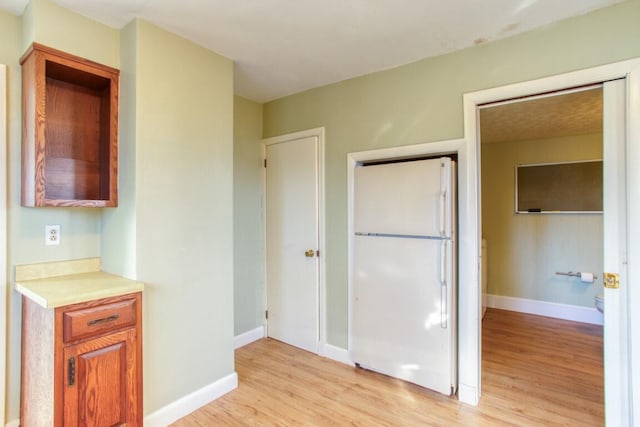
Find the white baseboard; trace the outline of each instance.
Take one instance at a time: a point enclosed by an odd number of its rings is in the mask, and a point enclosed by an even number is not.
[[[593,324],[603,325],[603,315],[595,308],[556,303],[497,295],[487,295],[487,306],[491,308],[495,308],[561,319]]]
[[[351,366],[355,366],[354,365],[349,356],[348,350],[335,346],[329,344],[325,344],[324,348],[324,352],[321,354],[325,357]]]
[[[474,387],[460,383],[458,385],[458,400],[463,403],[475,406],[478,406],[479,398],[476,387]]]
[[[241,334],[234,337],[234,349],[237,349],[260,339],[264,338],[265,336],[264,326],[260,326],[256,328],[247,332]]]
[[[145,427],[164,427],[191,413],[210,402],[235,389],[238,385],[238,378],[235,372],[217,381],[179,399],[150,414],[144,418],[144,423]]]
[[[144,424],[147,427],[164,427],[191,413],[210,402],[237,388],[238,384],[237,374],[234,373],[177,400],[145,417]],[[20,419],[15,419],[6,423],[5,427],[20,427]]]

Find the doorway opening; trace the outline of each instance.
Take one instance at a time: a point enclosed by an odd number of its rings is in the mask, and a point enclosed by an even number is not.
[[[620,280],[604,290],[605,314],[604,337],[605,397],[605,424],[618,425],[633,423],[634,408],[640,407],[640,379],[640,370],[632,368],[636,365],[631,355],[640,340],[639,312],[631,308],[640,305],[640,294],[630,285],[640,274],[640,259],[632,249],[639,245],[640,227],[640,200],[626,189],[638,188],[640,180],[640,168],[635,167],[640,156],[640,123],[633,118],[640,117],[640,58],[629,60],[510,85],[464,94],[464,131],[466,143],[460,162],[460,175],[465,177],[460,186],[461,200],[467,204],[468,210],[461,209],[461,230],[467,226],[468,238],[460,240],[460,300],[462,308],[460,314],[460,329],[459,400],[477,406],[481,393],[481,290],[479,276],[481,238],[478,125],[478,106],[491,102],[556,91],[565,88],[604,82],[604,158],[613,160],[604,164],[604,224],[605,270]]]
[[[490,399],[505,387],[496,387],[495,374],[512,380],[511,394],[521,392],[527,401],[537,401],[534,406],[552,408],[556,416],[591,424],[604,424],[603,343],[603,315],[595,309],[595,298],[602,295],[601,277],[603,270],[602,160],[603,156],[603,87],[599,84],[584,87],[479,106],[479,122],[483,256],[483,311],[488,306],[488,314],[483,316],[483,346],[482,355],[485,396]],[[584,201],[599,183],[601,189],[595,193],[595,206],[585,207]],[[585,172],[585,165],[600,165],[599,177]]]

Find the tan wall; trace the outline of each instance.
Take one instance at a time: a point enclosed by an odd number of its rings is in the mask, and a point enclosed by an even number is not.
[[[594,296],[602,290],[601,281],[582,283],[578,279],[555,275],[556,271],[584,271],[593,272],[601,279],[603,264],[603,229],[602,214],[514,214],[515,166],[519,164],[544,163],[598,159],[602,159],[602,134],[529,141],[483,144],[481,154],[483,235],[487,240],[487,281],[489,294],[592,307]]]

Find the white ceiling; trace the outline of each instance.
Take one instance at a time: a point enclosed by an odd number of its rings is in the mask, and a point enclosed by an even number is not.
[[[621,0],[223,0],[52,0],[57,4],[119,29],[134,18],[139,17],[180,35],[235,61],[235,93],[255,101],[264,102],[297,92],[404,64],[509,36],[623,1]],[[0,7],[18,15],[22,14],[28,0],[0,0]]]

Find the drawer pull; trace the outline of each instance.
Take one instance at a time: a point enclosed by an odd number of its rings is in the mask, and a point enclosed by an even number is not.
[[[99,324],[105,323],[117,320],[120,316],[117,314],[114,315],[98,319],[88,321],[87,324],[89,326],[93,326]]]

